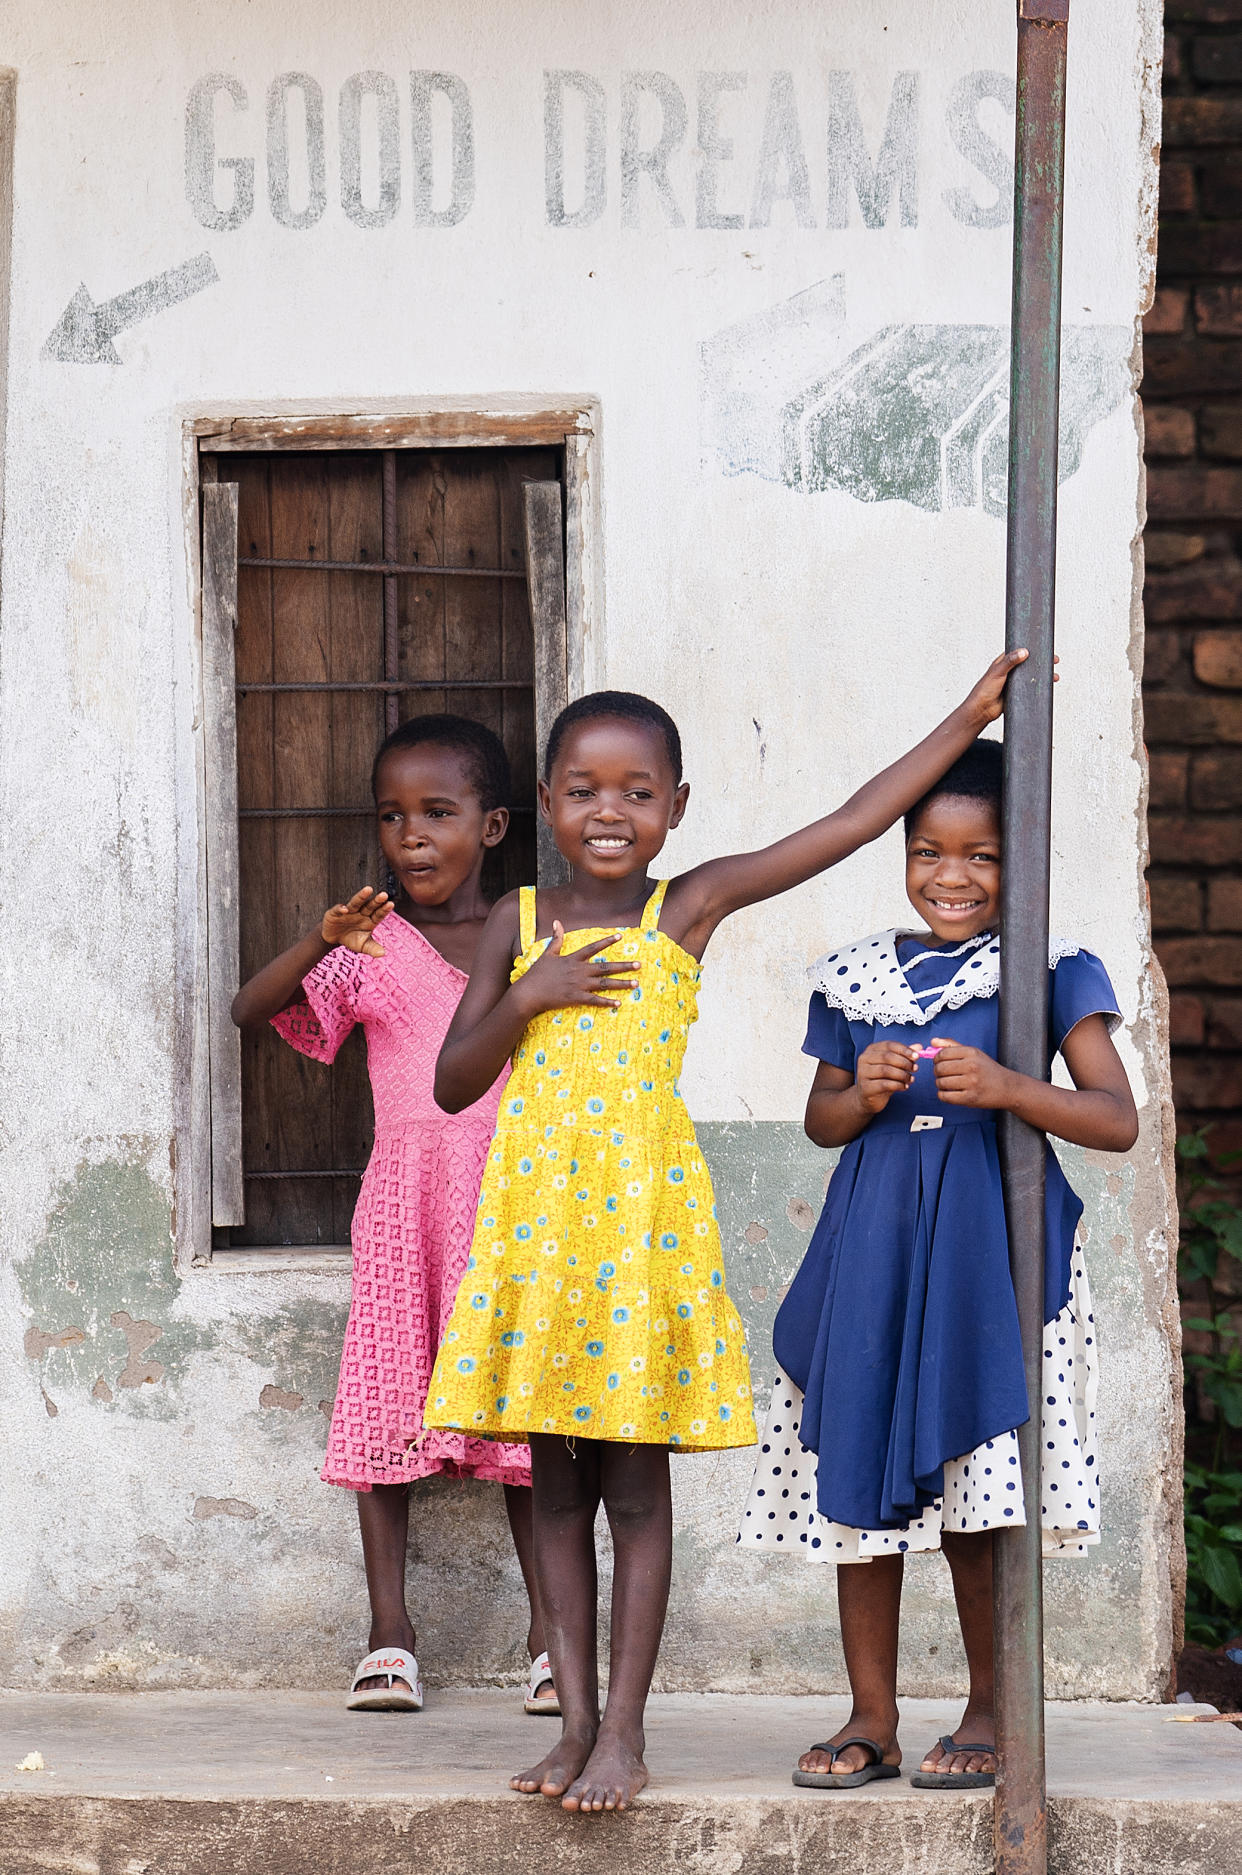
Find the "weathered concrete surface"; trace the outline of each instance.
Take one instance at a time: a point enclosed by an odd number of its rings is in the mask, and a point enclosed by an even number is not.
[[[645,689],[681,720],[693,796],[668,868],[770,838],[840,800],[954,702],[1000,642],[1005,541],[996,511],[997,389],[970,379],[972,333],[991,371],[1009,308],[1013,7],[958,0],[895,8],[878,0],[633,0],[623,9],[520,0],[430,0],[414,14],[395,0],[221,0],[195,11],[156,0],[40,7],[0,4],[17,90],[0,685],[0,1137],[0,1682],[78,1688],[339,1684],[363,1650],[365,1597],[351,1500],[316,1483],[346,1301],[344,1275],[192,1268],[205,1239],[203,827],[193,505],[181,424],[194,415],[538,408],[569,397],[596,414],[600,495],[589,630],[573,655],[584,682]],[[1107,1539],[1090,1563],[1049,1572],[1051,1685],[1095,1697],[1160,1693],[1175,1639],[1179,1468],[1165,1042],[1145,912],[1138,588],[1142,494],[1132,352],[1153,269],[1159,0],[1117,0],[1076,10],[1069,106],[1066,313],[1068,420],[1058,562],[1061,648],[1053,919],[1104,955],[1117,984],[1144,1134],[1126,1165],[1072,1158],[1085,1197],[1105,1368],[1100,1414]],[[718,1183],[730,1283],[748,1319],[762,1386],[767,1326],[820,1203],[825,1161],[803,1142],[805,964],[833,943],[901,918],[900,839],[892,835],[821,881],[736,919],[712,948],[685,1087]],[[748,1458],[680,1460],[675,1601],[661,1671],[667,1688],[840,1687],[830,1579],[732,1552]],[[411,1583],[430,1676],[485,1684],[520,1671],[523,1607],[497,1492],[432,1483],[415,1491]],[[206,253],[218,279],[163,311],[142,291],[112,333],[116,362],[71,363],[46,344],[81,283],[99,310]],[[902,1676],[912,1690],[948,1692],[963,1670],[944,1568],[911,1568]],[[411,73],[451,73],[470,102],[470,137],[435,137],[436,215],[453,199],[461,219],[439,226],[418,193]],[[383,147],[369,102],[361,155],[346,106],[364,72],[392,91],[398,135]],[[347,143],[364,165],[363,197],[347,186]],[[650,169],[667,108],[667,176]],[[586,134],[589,99],[601,99],[599,151]]]
[[[903,1780],[848,1793],[797,1792],[788,1780],[797,1753],[844,1719],[842,1703],[766,1697],[677,1696],[654,1700],[649,1724],[650,1789],[630,1816],[580,1819],[506,1789],[507,1776],[545,1748],[552,1727],[524,1718],[514,1696],[461,1691],[435,1696],[422,1716],[350,1715],[326,1695],[0,1696],[0,1870],[6,1875],[219,1875],[273,1875],[313,1869],[316,1875],[384,1875],[393,1869],[452,1875],[471,1867],[495,1875],[527,1875],[533,1864],[567,1872],[597,1866],[601,1851],[618,1875],[687,1869],[694,1875],[848,1875],[861,1867],[927,1875],[984,1875],[991,1867],[991,1797],[917,1792]],[[1242,1838],[1242,1736],[1231,1727],[1170,1724],[1171,1707],[1053,1706],[1049,1711],[1050,1870],[1063,1875],[1236,1875]],[[903,1710],[907,1761],[955,1720],[948,1706],[911,1700]],[[46,1771],[18,1774],[9,1767],[38,1748]]]
[[[17,1275],[25,1308],[25,1364],[41,1382],[21,1448],[35,1489],[74,1504],[72,1541],[63,1546],[50,1510],[51,1540],[35,1547],[35,1522],[22,1515],[0,1546],[4,1566],[30,1569],[26,1611],[9,1631],[1,1676],[9,1683],[85,1687],[340,1685],[365,1649],[365,1596],[352,1497],[316,1481],[347,1299],[343,1278],[174,1272],[165,1203],[154,1181],[135,1167],[90,1166],[72,1181]],[[1071,1180],[1088,1201],[1088,1246],[1107,1381],[1098,1406],[1106,1512],[1104,1540],[1090,1558],[1047,1568],[1049,1689],[1052,1696],[1161,1696],[1169,1657],[1168,1555],[1153,1472],[1162,1461],[1150,1384],[1168,1358],[1160,1321],[1149,1317],[1131,1228],[1137,1170],[1104,1156],[1066,1153]],[[735,1548],[737,1518],[750,1481],[751,1452],[679,1457],[674,1467],[677,1531],[672,1606],[656,1684],[667,1690],[739,1692],[765,1675],[793,1694],[844,1689],[832,1570],[797,1557],[768,1559]],[[523,1673],[525,1614],[497,1489],[432,1479],[413,1487],[410,1590],[429,1680],[482,1684]],[[764,1391],[774,1310],[806,1247],[833,1156],[816,1151],[793,1123],[707,1123],[701,1134],[715,1177],[732,1290],[747,1323],[757,1390]],[[945,1564],[934,1557],[910,1559],[902,1638],[902,1685],[913,1694],[947,1694],[963,1683],[964,1665]],[[131,1480],[105,1503],[102,1477]]]

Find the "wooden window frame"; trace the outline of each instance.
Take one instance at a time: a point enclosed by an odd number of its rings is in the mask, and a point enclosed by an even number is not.
[[[348,1246],[213,1249],[213,1196],[219,1199],[219,1171],[213,1179],[213,1084],[236,1102],[237,1052],[228,1046],[227,1005],[237,968],[236,771],[231,638],[222,624],[235,622],[236,588],[204,592],[203,487],[228,482],[227,459],[231,453],[554,446],[564,451],[564,644],[536,631],[536,721],[539,738],[546,734],[549,681],[559,664],[566,696],[583,694],[601,624],[598,420],[592,399],[575,399],[549,405],[519,401],[507,406],[430,402],[403,409],[194,415],[182,424],[182,460],[187,554],[194,598],[195,757],[197,881],[195,932],[187,952],[192,982],[181,1000],[183,1035],[179,1055],[187,1070],[189,1153],[177,1153],[177,1260],[201,1269],[253,1274],[297,1271],[338,1274],[350,1267]],[[532,613],[540,603],[539,580],[552,581],[543,603],[557,606],[556,569],[546,557],[542,570],[530,567]],[[236,533],[236,500],[211,504],[211,526]],[[535,504],[527,526],[549,537],[548,518]],[[540,871],[558,856],[541,844]]]

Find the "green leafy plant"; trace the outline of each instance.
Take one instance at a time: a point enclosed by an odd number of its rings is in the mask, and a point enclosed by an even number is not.
[[[1178,1141],[1181,1226],[1179,1250],[1179,1281],[1183,1297],[1201,1306],[1201,1312],[1187,1317],[1183,1326],[1200,1341],[1184,1354],[1188,1419],[1188,1458],[1185,1471],[1185,1526],[1188,1572],[1186,1624],[1187,1640],[1212,1648],[1236,1633],[1242,1622],[1242,1334],[1222,1292],[1221,1275],[1234,1263],[1242,1270],[1242,1210],[1209,1169],[1207,1129],[1199,1129]]]
[[[1188,1571],[1186,1618],[1186,1637],[1189,1642],[1215,1648],[1236,1633],[1242,1624],[1242,1471],[1210,1471],[1188,1464],[1185,1474],[1185,1526]]]

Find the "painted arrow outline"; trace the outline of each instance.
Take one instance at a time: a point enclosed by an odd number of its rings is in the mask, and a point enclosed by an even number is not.
[[[104,302],[95,302],[84,283],[80,285],[41,350],[43,359],[75,363],[119,363],[123,362],[112,341],[116,334],[192,296],[219,281],[219,275],[210,254],[203,252],[177,267],[157,275]]]

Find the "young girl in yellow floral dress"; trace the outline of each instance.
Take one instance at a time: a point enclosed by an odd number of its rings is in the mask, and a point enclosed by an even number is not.
[[[483,1180],[472,1252],[428,1391],[423,1423],[531,1445],[536,1578],[564,1727],[556,1747],[512,1787],[557,1798],[571,1811],[623,1810],[645,1783],[643,1717],[665,1616],[673,1552],[668,1450],[713,1450],[755,1442],[743,1327],[725,1288],[711,1182],[677,1086],[708,940],[728,914],[805,882],[888,829],[996,717],[1017,652],[997,659],[964,703],[922,743],[830,815],[761,851],[707,862],[671,881],[653,881],[648,870],[688,804],[677,726],[658,705],[627,692],[600,692],[569,705],[551,729],[539,804],[573,878],[567,887],[510,894],[492,910],[437,1065],[435,1099],[451,1113],[465,1109],[514,1061]],[[594,1521],[603,1500],[614,1544],[609,1693],[601,1722],[598,1699]]]

